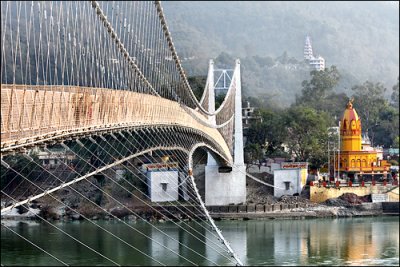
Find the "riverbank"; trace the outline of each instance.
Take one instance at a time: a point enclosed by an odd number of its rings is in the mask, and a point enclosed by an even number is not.
[[[226,219],[237,219],[241,220],[260,219],[297,219],[320,218],[327,218],[360,217],[364,216],[399,215],[399,207],[398,203],[387,202],[383,203],[365,203],[353,206],[354,207],[344,207],[342,206],[334,207],[323,205],[312,207],[284,208],[280,210],[262,212],[260,207],[256,208],[259,211],[241,212],[211,212],[211,216],[215,219],[223,220]]]
[[[208,206],[207,208],[212,218],[216,220],[251,220],[274,219],[293,219],[326,218],[361,217],[364,216],[399,215],[399,202],[364,203],[344,206],[336,206],[331,203],[335,201],[331,201],[327,204],[310,205],[304,204],[260,204],[240,205],[218,206]],[[77,213],[64,207],[42,209],[39,207],[26,209],[24,213],[20,213],[18,209],[13,209],[9,212],[1,216],[2,220],[8,219],[13,220],[40,220],[40,219],[69,221],[86,219],[97,220],[101,219],[105,220],[124,219],[122,220],[134,221],[142,219],[149,221],[157,221],[162,222],[170,220],[177,221],[189,221],[197,219],[206,219],[199,206],[187,205],[177,205],[155,206],[130,206],[126,207],[118,206],[106,211],[92,212],[89,214]]]
[[[15,208],[6,213],[2,214],[1,219],[26,220],[43,220],[40,219],[68,221],[89,219],[94,220],[110,220],[121,219],[133,221],[142,219],[148,221],[184,220],[205,219],[204,212],[196,201],[178,201],[162,203],[153,203],[142,193],[136,190],[129,194],[117,190],[107,183],[103,186],[102,191],[83,181],[77,188],[80,194],[68,189],[60,190],[55,196],[46,196],[26,205]],[[336,198],[329,199],[321,203],[312,203],[309,198],[309,188],[305,188],[300,195],[295,196],[285,195],[278,198],[273,196],[273,188],[258,184],[252,180],[247,180],[247,202],[236,205],[216,206],[207,206],[208,211],[215,220],[230,220],[293,219],[374,216],[399,214],[399,202],[392,202],[392,204],[378,203],[373,203],[370,195],[360,197],[351,193],[346,193]],[[1,207],[9,206],[12,202],[7,202],[2,198]],[[267,183],[272,177],[266,176]],[[93,178],[92,183],[97,181]],[[56,197],[60,201],[55,201]],[[82,195],[86,196],[85,200]]]

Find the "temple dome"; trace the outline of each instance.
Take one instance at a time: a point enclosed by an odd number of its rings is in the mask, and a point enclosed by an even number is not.
[[[353,134],[360,134],[361,132],[361,121],[356,111],[353,107],[353,100],[349,100],[349,101],[344,112],[341,122],[341,130],[344,131],[353,131],[357,130],[357,133],[353,132]]]

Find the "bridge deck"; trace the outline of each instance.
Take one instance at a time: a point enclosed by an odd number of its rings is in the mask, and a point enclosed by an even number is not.
[[[206,120],[199,112],[196,120],[193,116],[197,112],[193,110],[192,114],[188,114],[177,102],[147,94],[143,94],[129,91],[89,87],[13,85],[1,84],[1,146],[2,150],[6,149],[29,140],[40,139],[50,135],[61,135],[66,133],[83,132],[100,127],[140,126],[173,125],[192,128],[199,130],[209,137],[219,147],[219,151],[229,159],[231,159],[228,147],[218,130],[206,126],[198,120],[203,120],[206,124]]]

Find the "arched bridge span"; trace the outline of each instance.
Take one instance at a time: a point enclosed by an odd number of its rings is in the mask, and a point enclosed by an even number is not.
[[[224,139],[217,129],[207,126],[207,119],[202,115],[194,110],[189,113],[177,102],[151,95],[129,91],[99,88],[68,86],[53,86],[9,85],[3,84],[1,92],[1,145],[3,155],[16,150],[44,144],[58,142],[79,136],[97,135],[106,132],[117,132],[123,130],[142,127],[153,128],[175,127],[175,129],[186,129],[193,133],[193,137],[207,141],[224,160],[227,164],[232,161],[232,157]]]

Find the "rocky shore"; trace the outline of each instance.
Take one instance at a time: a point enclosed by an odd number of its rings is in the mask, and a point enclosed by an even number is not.
[[[163,222],[169,220],[177,221],[182,220],[187,221],[206,218],[200,206],[196,201],[188,202],[151,203],[141,192],[134,190],[132,194],[127,194],[106,183],[100,191],[84,181],[75,187],[79,193],[86,196],[86,200],[71,189],[60,190],[55,196],[46,196],[26,205],[15,208],[1,215],[1,219],[26,220],[53,220],[68,221],[89,219],[94,220],[127,220],[131,221],[142,220]],[[207,206],[212,217],[217,220],[230,219],[246,220],[251,219],[292,219],[334,217],[372,216],[393,213],[398,215],[398,203],[392,212],[387,213],[381,203],[372,203],[371,196],[360,197],[351,193],[344,194],[337,198],[328,200],[322,203],[314,203],[309,200],[309,192],[306,187],[300,195],[292,196],[287,195],[279,198],[273,196],[273,189],[252,180],[247,180],[247,201],[238,205],[218,206]],[[2,208],[11,204],[2,198]],[[265,175],[266,182],[271,182],[271,177]],[[92,178],[93,183],[98,182]],[[14,194],[20,195],[21,191]]]
[[[274,201],[271,197],[271,204],[267,203],[247,203],[240,205],[218,206],[209,206],[207,207],[212,217],[217,220],[284,219],[331,218],[366,216],[378,216],[391,213],[384,212],[383,203],[372,203],[368,197],[359,197],[353,194],[345,194],[340,197],[335,199],[331,199],[321,204],[312,203],[307,199],[300,196],[284,196]],[[145,220],[153,222],[164,222],[169,220],[180,221],[190,221],[196,219],[206,219],[199,206],[185,204],[148,206],[128,205],[124,207],[119,205],[106,209],[91,209],[79,207],[79,211],[63,206],[50,206],[37,203],[33,203],[28,206],[15,208],[1,216],[2,220],[6,219],[17,220],[41,220],[41,218],[48,220],[53,220],[68,221],[89,219],[92,220],[117,220],[121,219],[130,221]]]

